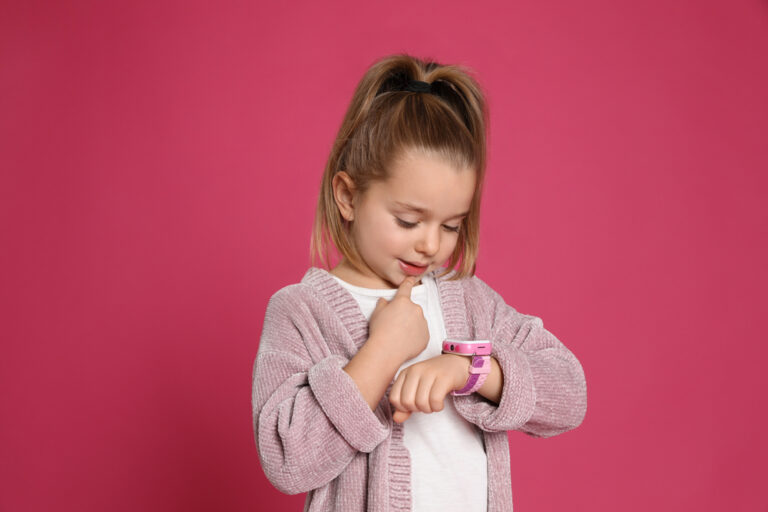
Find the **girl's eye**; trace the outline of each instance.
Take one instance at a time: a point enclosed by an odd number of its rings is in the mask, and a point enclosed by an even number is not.
[[[397,223],[402,227],[406,229],[411,229],[416,227],[417,223],[413,223],[402,220],[403,219],[396,218]],[[456,227],[444,225],[443,228],[447,231],[455,233],[459,231],[460,227],[456,225]]]

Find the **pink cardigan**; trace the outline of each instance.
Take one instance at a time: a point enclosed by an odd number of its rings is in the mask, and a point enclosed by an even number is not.
[[[305,511],[389,511],[410,510],[410,457],[403,441],[402,424],[394,423],[386,391],[375,411],[371,410],[353,380],[342,369],[367,339],[368,324],[355,299],[325,270],[311,266],[300,282],[280,289],[269,299],[253,375],[252,400],[253,424],[261,465],[268,479],[279,491],[290,494],[308,492]],[[476,276],[448,282],[452,273],[436,281],[448,337],[493,340],[493,356],[498,360],[505,379],[499,405],[477,394],[451,397],[459,414],[482,430],[488,462],[488,512],[512,511],[512,497],[507,430],[518,430],[536,437],[550,437],[575,428],[582,422],[586,411],[586,382],[580,362],[554,335],[544,329],[540,318],[519,313],[505,302],[502,297]]]

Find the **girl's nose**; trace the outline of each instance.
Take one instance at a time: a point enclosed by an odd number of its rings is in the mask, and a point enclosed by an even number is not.
[[[440,240],[439,226],[436,228],[430,227],[426,227],[422,232],[416,247],[417,251],[431,257],[438,251]]]

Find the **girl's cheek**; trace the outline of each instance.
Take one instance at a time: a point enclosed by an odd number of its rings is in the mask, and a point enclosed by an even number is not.
[[[403,229],[396,225],[394,221],[388,223],[385,218],[384,220],[377,222],[375,228],[378,235],[379,239],[388,243],[391,243],[395,240],[402,239]]]
[[[382,233],[382,239],[383,243],[387,245],[388,247],[399,246],[403,245],[405,242],[405,238],[392,231],[386,233],[386,235]]]

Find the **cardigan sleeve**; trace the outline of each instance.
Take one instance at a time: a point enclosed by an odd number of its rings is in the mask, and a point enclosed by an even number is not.
[[[358,452],[370,452],[390,434],[389,421],[371,410],[352,378],[342,369],[349,359],[334,354],[312,358],[307,345],[323,346],[322,341],[311,339],[320,332],[311,320],[307,321],[308,310],[297,305],[296,297],[287,297],[279,292],[269,300],[257,355],[254,363],[252,386],[252,419],[261,465],[268,479],[280,491],[289,494],[301,493],[323,486],[338,476]]]
[[[473,309],[487,311],[491,316],[490,337],[493,344],[492,355],[499,363],[503,376],[503,385],[499,403],[495,404],[476,393],[465,396],[454,396],[454,403],[458,413],[487,432],[518,430],[535,437],[550,437],[573,429],[580,425],[586,413],[586,382],[582,366],[575,356],[550,332],[545,329],[540,318],[519,313],[512,307],[506,304],[502,297],[477,277],[472,277],[473,285],[466,295],[466,300],[475,302]]]

